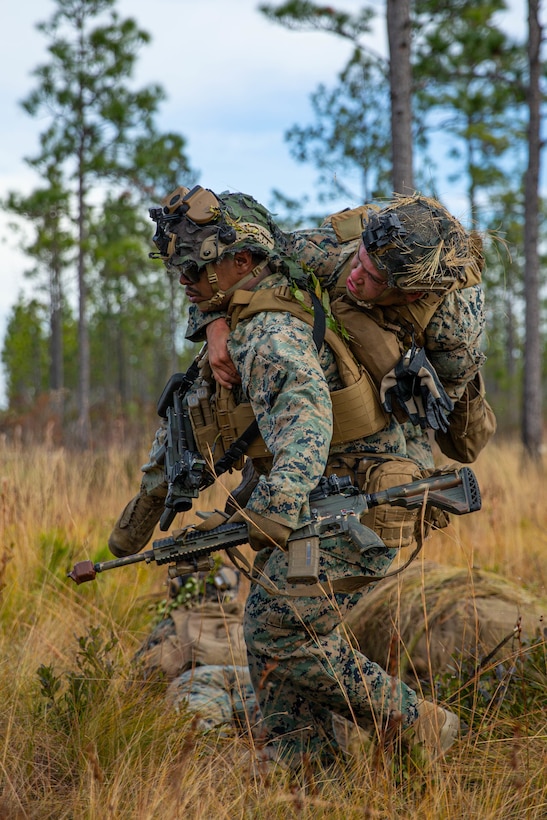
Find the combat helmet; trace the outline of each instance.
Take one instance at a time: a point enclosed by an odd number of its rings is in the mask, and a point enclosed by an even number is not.
[[[410,197],[398,196],[388,206],[369,214],[362,235],[363,245],[376,268],[387,273],[388,287],[395,287],[408,292],[426,291],[443,294],[459,286],[462,282],[475,283],[480,281],[484,261],[481,238],[477,232],[467,232],[459,221],[446,210],[437,200],[416,194]]]
[[[288,238],[275,223],[270,213],[249,194],[224,192],[217,195],[211,190],[196,186],[190,190],[182,185],[164,199],[161,208],[150,209],[150,216],[156,223],[156,231],[153,241],[159,252],[150,254],[151,258],[161,258],[168,269],[184,273],[186,277],[198,279],[204,266],[213,285],[215,277],[211,265],[225,255],[248,249],[261,260],[251,273],[254,277],[267,263],[273,271],[280,271],[290,275],[297,265],[290,255]],[[215,301],[220,302],[220,294]]]

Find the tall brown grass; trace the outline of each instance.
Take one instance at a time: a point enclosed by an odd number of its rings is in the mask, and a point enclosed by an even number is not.
[[[0,818],[290,818],[515,818],[538,819],[547,816],[547,698],[543,692],[545,709],[511,721],[500,735],[499,716],[487,714],[480,732],[469,732],[443,762],[422,769],[370,749],[334,771],[315,772],[296,784],[283,773],[260,777],[245,761],[251,738],[198,733],[190,715],[171,713],[164,704],[162,681],[138,686],[132,679],[130,659],[150,627],[153,607],[165,594],[165,573],[160,567],[138,564],[102,574],[92,583],[76,586],[65,576],[75,560],[109,558],[105,540],[120,510],[137,489],[144,452],[133,451],[80,455],[38,446],[31,450],[3,447],[0,475],[0,613],[2,660],[0,664]],[[475,466],[483,494],[482,512],[455,519],[451,526],[425,543],[426,558],[458,566],[481,566],[519,583],[539,596],[546,596],[547,509],[543,475],[534,467],[523,468],[517,444],[490,445]],[[225,490],[211,489],[199,499],[200,510],[224,506]]]

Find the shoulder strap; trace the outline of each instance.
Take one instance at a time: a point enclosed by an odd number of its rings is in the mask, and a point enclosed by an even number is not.
[[[334,331],[327,327],[324,312],[320,302],[314,294],[303,291],[304,305],[293,296],[289,286],[279,286],[279,287],[252,292],[248,291],[236,291],[231,303],[231,326],[235,327],[238,322],[249,318],[258,313],[265,311],[278,311],[288,312],[310,325],[314,327],[318,316],[322,316],[321,323],[325,322],[324,340],[332,349],[337,360],[341,378],[345,386],[355,384],[361,377],[359,366],[344,342]],[[320,349],[313,334],[317,349]]]
[[[445,294],[441,295],[429,293],[415,302],[405,305],[394,307],[387,311],[392,313],[395,319],[409,322],[418,331],[424,332],[426,328],[443,299]]]
[[[276,596],[284,598],[303,597],[330,597],[338,593],[347,594],[352,594],[360,591],[371,584],[379,582],[403,572],[415,559],[423,547],[423,536],[418,532],[416,536],[417,544],[412,553],[404,564],[383,575],[369,574],[357,575],[309,585],[299,584],[292,585],[287,589],[281,589],[273,585],[268,576],[252,567],[243,553],[236,547],[226,549],[227,554],[234,565],[252,584],[256,584],[271,596]]]

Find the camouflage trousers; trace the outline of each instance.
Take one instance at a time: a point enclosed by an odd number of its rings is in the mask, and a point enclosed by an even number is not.
[[[186,710],[198,716],[198,727],[202,730],[225,728],[251,728],[259,718],[259,711],[247,666],[213,665],[209,664],[188,670],[173,680],[169,686],[167,693],[167,701],[177,710]]]
[[[381,730],[397,722],[403,729],[413,724],[418,717],[416,693],[400,680],[392,676],[353,647],[344,635],[343,619],[364,593],[338,593],[332,596],[290,598],[272,595],[255,583],[246,603],[244,630],[251,677],[260,708],[265,740],[275,745],[282,756],[297,763],[304,752],[328,764],[340,751],[333,728],[332,712],[366,728],[374,725]],[[322,541],[320,564],[320,581],[331,580],[365,574],[384,575],[395,557],[395,550],[388,550],[376,534],[368,530],[369,546],[357,547],[342,536]],[[288,555],[280,550],[264,550],[256,555],[255,563],[278,589],[286,589]]]

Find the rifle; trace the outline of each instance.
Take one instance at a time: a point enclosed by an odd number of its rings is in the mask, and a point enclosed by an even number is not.
[[[481,510],[481,496],[476,476],[470,468],[464,467],[456,470],[370,494],[361,493],[351,482],[350,477],[324,476],[310,495],[311,522],[293,532],[289,539],[289,583],[317,584],[320,540],[344,534],[360,549],[371,547],[370,531],[360,523],[360,516],[371,507],[388,504],[414,510],[425,504],[459,515]],[[208,531],[199,531],[192,525],[173,536],[154,541],[150,550],[113,560],[94,563],[90,560],[78,562],[68,576],[78,584],[93,580],[100,572],[139,562],[169,564],[168,573],[170,578],[212,568],[211,554],[221,549],[227,550],[249,542],[247,524],[228,522]]]
[[[157,413],[166,421],[166,442],[163,448],[163,456],[168,490],[165,502],[165,509],[160,519],[160,528],[163,532],[169,529],[177,513],[189,510],[192,506],[192,500],[198,497],[200,492],[213,484],[217,477],[229,470],[246,453],[249,446],[259,433],[258,425],[255,419],[211,467],[197,449],[190,418],[189,405],[190,401],[200,402],[199,395],[186,397],[199,373],[199,364],[205,353],[208,344],[205,344],[186,372],[172,375],[163,390],[157,404]],[[157,460],[161,464],[161,455]]]
[[[206,461],[197,450],[187,407],[184,403],[184,399],[199,374],[199,364],[206,350],[206,344],[185,373],[176,373],[170,377],[157,403],[157,414],[166,420],[166,438],[164,462],[168,490],[165,502],[165,509],[160,519],[160,528],[163,532],[169,529],[177,513],[189,510],[192,506],[192,499],[198,498],[200,490],[212,484],[215,478],[208,468]]]

